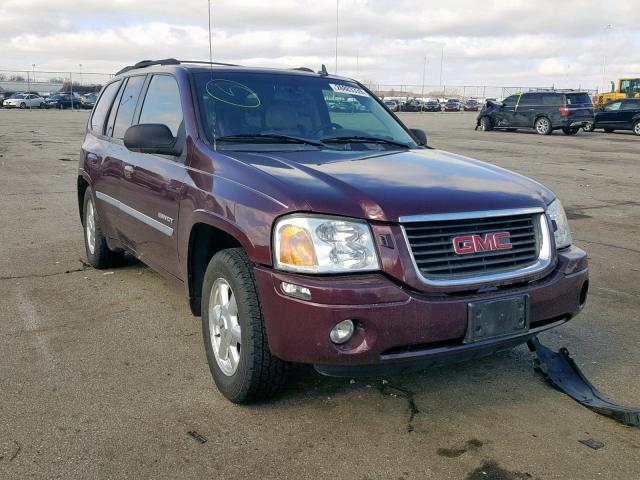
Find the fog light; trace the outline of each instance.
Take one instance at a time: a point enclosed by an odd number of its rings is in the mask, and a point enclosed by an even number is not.
[[[337,344],[341,344],[347,342],[351,338],[353,334],[355,329],[354,322],[349,319],[337,323],[333,328],[330,333],[330,338],[333,343]]]
[[[286,282],[282,282],[281,287],[282,291],[287,295],[297,298],[307,300],[311,300],[311,293],[308,288]]]

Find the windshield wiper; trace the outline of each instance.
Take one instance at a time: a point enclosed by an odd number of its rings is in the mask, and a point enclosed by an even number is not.
[[[411,145],[401,142],[378,137],[360,136],[335,136],[331,137],[326,137],[322,139],[322,142],[342,142],[347,143],[351,142],[366,143],[382,143],[389,144],[406,148],[411,148]]]
[[[274,140],[278,143],[284,142],[306,144],[321,147],[326,147],[326,145],[319,141],[286,135],[274,134],[265,134],[258,133],[254,134],[245,134],[221,136],[216,138],[216,142],[222,141],[223,142],[234,142],[249,141],[257,139],[260,140]]]

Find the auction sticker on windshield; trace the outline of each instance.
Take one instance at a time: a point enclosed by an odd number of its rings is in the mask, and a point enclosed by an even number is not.
[[[364,90],[358,87],[340,84],[329,84],[332,90],[336,92],[341,93],[365,97],[369,97],[369,94]]]

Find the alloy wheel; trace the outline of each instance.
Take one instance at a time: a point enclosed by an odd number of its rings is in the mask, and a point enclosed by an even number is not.
[[[541,118],[537,120],[536,125],[536,131],[540,134],[546,134],[549,130],[550,126],[549,121],[545,118]]]
[[[211,289],[209,303],[209,329],[211,346],[220,370],[227,376],[232,376],[237,370],[240,358],[241,340],[241,329],[238,319],[238,308],[235,295],[229,283],[224,278],[217,278]]]
[[[96,230],[95,225],[95,211],[93,201],[89,200],[87,203],[86,208],[85,224],[87,245],[90,253],[93,255],[95,251]]]

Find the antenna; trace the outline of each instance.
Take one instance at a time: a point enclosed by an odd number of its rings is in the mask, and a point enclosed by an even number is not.
[[[208,22],[209,44],[209,57],[210,71],[211,77],[210,81],[213,81],[213,65],[212,44],[212,40],[211,17],[211,0],[208,0]],[[213,148],[215,152],[217,149],[216,137],[217,137],[215,118],[214,114],[213,137]]]

